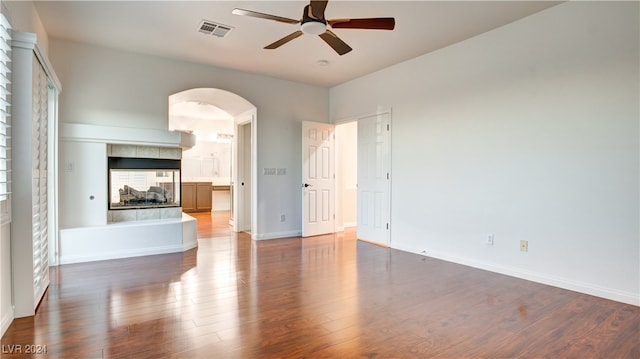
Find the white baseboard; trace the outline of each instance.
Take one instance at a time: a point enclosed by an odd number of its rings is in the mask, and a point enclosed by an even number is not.
[[[640,306],[640,295],[637,293],[627,292],[577,281],[566,278],[551,276],[521,269],[512,267],[498,265],[491,263],[483,262],[468,258],[453,256],[447,254],[430,251],[423,253],[423,251],[412,248],[394,245],[392,243],[392,248],[454,263],[502,274],[547,285],[595,296],[620,302],[633,305]]]
[[[13,321],[15,317],[13,308],[12,308],[8,311],[2,317],[2,319],[0,325],[0,337],[2,337]]]
[[[280,238],[297,237],[301,235],[302,234],[298,231],[287,231],[283,232],[276,232],[270,233],[256,234],[254,239],[259,240],[277,239]]]

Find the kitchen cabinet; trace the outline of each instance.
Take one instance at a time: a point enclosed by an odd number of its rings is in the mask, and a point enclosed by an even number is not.
[[[198,212],[211,211],[212,207],[212,182],[182,182],[182,206],[183,212]]]

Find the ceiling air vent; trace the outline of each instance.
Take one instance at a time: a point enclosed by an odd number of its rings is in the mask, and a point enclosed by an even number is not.
[[[217,23],[212,21],[206,20],[202,20],[199,27],[199,32],[204,34],[217,36],[218,37],[223,37],[227,35],[233,28],[230,26]]]

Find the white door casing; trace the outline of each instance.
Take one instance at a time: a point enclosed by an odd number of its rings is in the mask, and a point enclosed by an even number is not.
[[[388,112],[358,119],[358,189],[357,193],[358,203],[357,237],[363,240],[388,246],[390,242],[390,116]]]
[[[335,125],[331,124],[304,121],[302,125],[302,168],[303,172],[302,179],[302,237],[331,233],[335,232],[335,197],[334,192],[335,174],[334,156],[335,144],[334,133]]]

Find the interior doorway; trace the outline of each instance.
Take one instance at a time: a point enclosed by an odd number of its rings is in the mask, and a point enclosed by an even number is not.
[[[234,206],[234,210],[231,215],[234,227],[237,232],[244,232],[251,233],[253,228],[252,221],[253,216],[251,211],[253,199],[252,190],[254,180],[252,164],[253,143],[252,139],[253,135],[252,121],[248,120],[237,124],[236,129],[237,138],[236,145],[237,160],[235,180],[232,185],[233,191],[234,202],[238,206]]]
[[[185,131],[195,134],[196,144],[192,149],[183,152],[183,188],[186,181],[192,181],[198,183],[210,183],[212,201],[208,207],[194,209],[198,211],[224,211],[229,218],[228,222],[233,231],[255,231],[256,215],[257,207],[254,200],[257,189],[257,183],[253,178],[256,166],[255,146],[256,108],[248,101],[234,93],[214,88],[197,88],[180,92],[169,96],[169,107],[168,126],[169,130]],[[244,183],[244,190],[239,190],[237,183]],[[197,188],[208,188],[201,186]]]
[[[348,228],[357,227],[357,125],[357,121],[352,121],[339,124],[335,127],[336,167],[336,226],[337,231],[342,231]]]
[[[336,138],[336,215],[338,231],[356,226],[358,239],[385,246],[390,246],[391,215],[391,115],[389,110],[372,115],[363,116],[351,121],[342,122],[336,126],[335,134]]]

